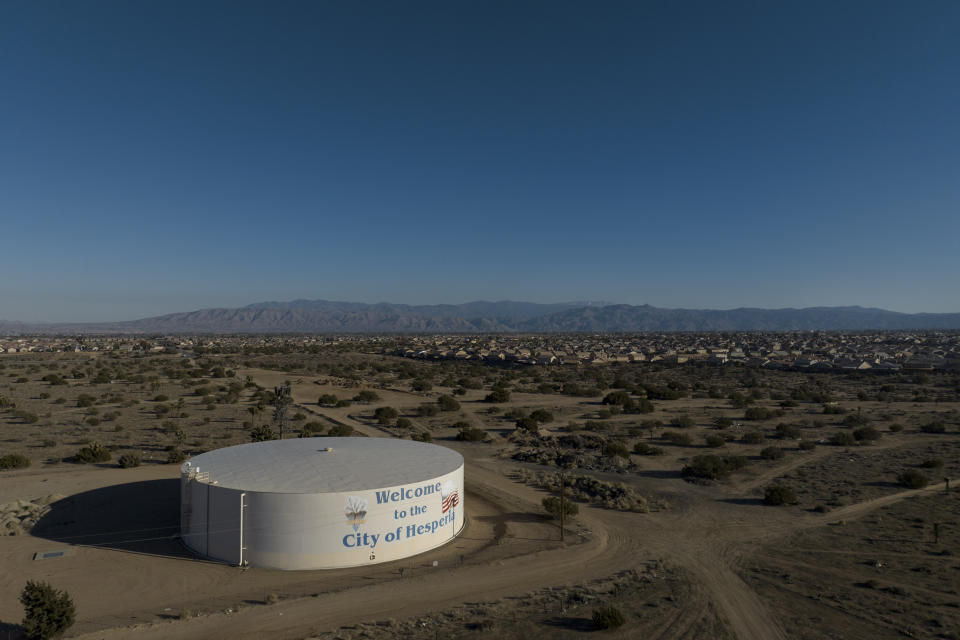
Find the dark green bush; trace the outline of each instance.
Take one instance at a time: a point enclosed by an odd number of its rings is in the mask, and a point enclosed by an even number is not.
[[[118,463],[121,468],[131,468],[141,466],[141,458],[139,454],[133,453],[123,454],[118,460]]]
[[[831,444],[839,446],[851,446],[856,444],[857,440],[851,432],[843,431],[832,434],[829,440]]]
[[[592,620],[595,628],[603,630],[618,628],[627,622],[619,609],[611,605],[606,605],[594,610],[592,614]]]
[[[662,455],[665,453],[662,448],[656,447],[643,442],[637,442],[634,446],[633,453],[640,455]]]
[[[816,447],[816,443],[811,440],[801,440],[798,444],[799,448],[804,451],[808,451],[812,450]]]
[[[73,457],[73,461],[79,463],[102,463],[110,460],[112,456],[109,450],[100,443],[95,441],[80,449]]]
[[[726,440],[722,437],[718,435],[714,434],[710,434],[705,437],[705,442],[706,446],[713,448],[717,448],[722,447],[726,444]]]
[[[31,462],[27,457],[21,454],[8,454],[0,457],[0,470],[4,470],[26,468],[30,466]]]
[[[20,595],[19,599],[24,608],[24,618],[22,624],[25,636],[30,640],[46,640],[60,636],[75,622],[75,608],[71,598],[65,591],[57,590],[47,583],[39,581],[28,581]]]
[[[471,442],[479,442],[484,441],[487,437],[486,431],[478,428],[467,428],[459,431],[457,435],[457,440]]]
[[[933,421],[921,426],[920,429],[923,433],[937,434],[941,434],[946,432],[946,424],[941,421]]]
[[[603,455],[607,457],[619,457],[625,459],[629,459],[630,453],[626,445],[618,442],[608,442],[603,448]]]
[[[664,431],[661,437],[672,444],[680,446],[690,446],[692,443],[692,437],[688,434],[671,431]]]
[[[261,442],[273,440],[277,438],[276,433],[267,425],[259,425],[251,429],[249,433],[251,442]]]
[[[683,475],[690,477],[715,480],[729,476],[733,472],[745,467],[748,461],[742,456],[721,456],[709,454],[695,456],[690,464],[682,469]]]
[[[852,432],[855,439],[859,441],[870,442],[877,440],[881,437],[881,433],[876,428],[867,426],[856,429]]]
[[[761,457],[767,460],[777,460],[783,458],[785,454],[782,448],[770,446],[765,448],[761,452]]]
[[[349,437],[354,433],[354,429],[351,425],[345,424],[339,424],[331,427],[327,434],[330,437]]]
[[[558,518],[560,514],[560,500],[559,496],[549,496],[542,499],[542,507],[553,517]],[[572,501],[567,497],[563,502],[563,507],[564,515],[570,516],[577,515],[579,511],[577,504]]]
[[[758,444],[762,443],[765,439],[764,435],[760,432],[756,431],[749,432],[745,432],[740,441],[745,444]]]
[[[927,486],[930,480],[921,472],[914,470],[907,470],[897,476],[897,481],[911,489],[919,489]]]
[[[772,506],[789,505],[796,504],[798,500],[793,490],[788,487],[780,485],[771,485],[766,488],[763,500],[764,504]]]

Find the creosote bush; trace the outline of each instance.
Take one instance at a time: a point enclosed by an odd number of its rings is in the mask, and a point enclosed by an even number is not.
[[[119,459],[118,463],[121,468],[131,468],[141,466],[141,458],[139,454],[133,453],[123,454]]]
[[[626,621],[621,611],[612,605],[605,605],[594,610],[592,614],[592,620],[595,627],[602,630],[618,628],[623,625]]]
[[[911,489],[918,489],[926,487],[929,482],[928,478],[922,473],[916,470],[911,469],[903,472],[896,478],[900,483]]]
[[[30,467],[31,461],[27,457],[21,454],[8,454],[0,457],[0,470],[16,469]]]
[[[561,501],[559,496],[549,496],[542,499],[542,507],[554,518],[559,518],[561,509]],[[579,508],[577,504],[568,498],[563,500],[563,511],[565,516],[573,516],[579,514]]]
[[[793,490],[788,487],[781,485],[771,485],[766,488],[763,500],[764,504],[771,506],[791,505],[799,502]]]
[[[81,448],[73,457],[74,462],[83,464],[90,463],[99,463],[109,461],[112,456],[109,450],[99,442],[95,441],[85,447]]]

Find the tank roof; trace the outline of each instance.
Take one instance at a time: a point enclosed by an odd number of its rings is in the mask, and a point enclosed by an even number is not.
[[[463,456],[445,447],[414,441],[388,438],[344,437],[318,437],[270,441],[232,446],[207,452],[194,457],[182,465],[181,472],[188,472],[192,467],[203,473],[209,473],[209,481],[218,486],[246,491],[272,493],[320,493],[367,490],[411,484],[432,479],[454,471],[463,465]]]

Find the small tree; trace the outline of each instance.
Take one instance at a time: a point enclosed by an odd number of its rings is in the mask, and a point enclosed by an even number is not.
[[[75,621],[75,608],[72,600],[66,592],[54,589],[50,584],[40,581],[28,581],[21,594],[19,599],[24,608],[24,618],[22,623],[26,637],[30,640],[45,640],[61,636]]]

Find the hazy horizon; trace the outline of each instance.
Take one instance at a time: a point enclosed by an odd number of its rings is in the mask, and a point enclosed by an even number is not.
[[[656,308],[667,309],[726,311],[738,309],[757,309],[770,310],[820,308],[841,308],[856,307],[903,313],[960,313],[958,310],[946,311],[899,311],[894,309],[864,305],[787,305],[779,307],[768,307],[749,305],[741,305],[729,307],[710,307],[693,305],[670,307],[643,302],[633,303],[618,301],[556,300],[546,301],[519,300],[506,298],[465,300],[457,302],[425,302],[413,303],[401,301],[378,300],[369,302],[365,301],[323,298],[308,298],[301,297],[282,300],[262,300],[232,305],[214,305],[192,308],[172,309],[149,315],[133,317],[110,317],[79,320],[78,319],[52,320],[42,319],[28,320],[0,315],[0,321],[39,325],[48,324],[92,324],[135,321],[154,317],[213,309],[237,309],[249,306],[270,303],[290,303],[299,300],[314,302],[321,300],[333,303],[353,303],[373,305],[378,304],[416,306],[451,305],[455,306],[473,303],[499,303],[504,302],[552,305],[582,303],[586,306],[601,306],[624,305],[637,306],[648,305]]]

